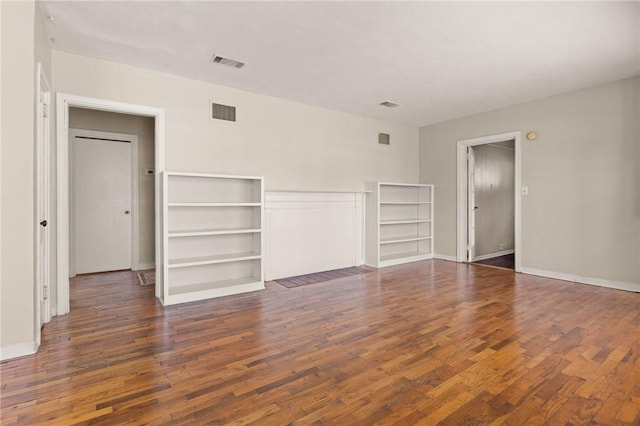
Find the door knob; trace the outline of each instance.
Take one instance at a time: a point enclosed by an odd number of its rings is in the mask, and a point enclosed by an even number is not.
[[[47,220],[44,220],[40,222],[40,224],[42,227],[46,227],[48,223]]]
[[[125,212],[123,212],[127,215],[130,214],[130,210],[125,210]]]

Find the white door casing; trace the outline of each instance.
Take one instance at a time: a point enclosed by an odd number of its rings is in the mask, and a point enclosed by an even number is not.
[[[515,152],[514,158],[515,162],[514,167],[515,227],[514,231],[515,249],[515,272],[521,272],[523,255],[521,241],[521,196],[520,189],[522,184],[521,173],[521,131],[511,132],[457,141],[457,241],[456,258],[457,262],[468,262],[468,180],[467,147],[513,140]]]
[[[57,211],[56,232],[57,236],[56,247],[56,273],[57,315],[63,315],[69,312],[70,308],[69,287],[69,261],[70,257],[69,236],[70,225],[69,192],[69,108],[76,107],[144,116],[154,118],[155,183],[155,230],[156,252],[156,282],[155,291],[156,297],[160,297],[162,286],[162,277],[158,270],[161,266],[162,256],[162,230],[161,203],[159,181],[160,173],[164,171],[165,165],[165,115],[163,109],[154,107],[126,103],[61,93],[56,93],[56,170]]]
[[[72,254],[70,268],[71,274],[97,272],[126,269],[131,269],[133,264],[132,255],[134,248],[133,236],[137,234],[137,214],[137,201],[134,195],[134,178],[137,174],[137,137],[133,135],[126,135],[101,132],[91,132],[73,129],[71,135],[71,181]]]

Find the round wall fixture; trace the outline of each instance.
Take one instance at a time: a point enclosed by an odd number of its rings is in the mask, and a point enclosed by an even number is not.
[[[527,134],[526,136],[528,140],[532,141],[536,139],[537,137],[537,133],[533,131],[528,133]]]

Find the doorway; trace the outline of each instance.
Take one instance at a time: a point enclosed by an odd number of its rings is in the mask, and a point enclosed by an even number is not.
[[[520,157],[521,141],[521,132],[512,132],[458,141],[457,148],[457,177],[458,184],[457,207],[457,262],[487,261],[492,258],[515,256],[513,269],[518,273],[521,268],[521,242],[520,237],[521,211],[521,202],[519,189],[521,184],[521,161]],[[513,160],[512,166],[513,170],[512,182],[507,185],[503,182],[497,184],[495,180],[487,178],[477,179],[475,166],[476,154],[481,151],[485,154],[485,149],[513,149],[508,154],[503,152],[501,157],[512,156]],[[483,230],[482,253],[478,253],[478,236],[476,220],[482,207],[478,205],[477,196],[485,197],[485,211],[482,218],[485,222],[498,221],[508,222],[513,231],[513,244],[509,239],[508,233],[492,235]],[[485,192],[485,188],[491,190],[491,184],[501,186],[501,191],[504,195],[505,190],[511,191],[513,197],[502,196],[502,201],[494,200],[486,204],[498,191]],[[492,217],[492,209],[504,202],[508,198],[513,204],[513,210],[504,209],[496,216]],[[480,195],[478,185],[482,184],[484,193]],[[512,226],[509,220],[510,215],[513,219]],[[484,223],[483,227],[491,229]],[[493,148],[484,148],[488,146]]]
[[[153,240],[152,245],[155,253],[150,256],[155,261],[150,265],[142,265],[139,260],[138,267],[150,266],[154,268],[162,267],[159,260],[161,244],[160,231],[161,221],[159,201],[159,175],[164,169],[164,113],[163,109],[58,93],[57,98],[57,219],[57,265],[56,295],[57,315],[67,314],[70,308],[69,297],[69,279],[74,271],[70,267],[72,242],[70,232],[73,228],[71,220],[72,214],[70,199],[72,154],[70,133],[70,121],[72,108],[84,111],[114,113],[130,116],[148,117],[152,122],[153,132],[152,143],[154,155],[151,166],[140,168],[137,176],[144,176],[151,181],[153,199],[148,207],[152,213],[153,220],[145,221],[152,229]],[[158,296],[162,283],[157,278],[154,291]],[[136,267],[135,257],[131,257],[132,267]],[[95,131],[108,131],[108,129],[99,129]],[[131,208],[130,213],[139,210]],[[132,239],[136,238],[134,232]]]
[[[514,151],[514,140],[471,146],[467,146],[468,164],[468,258],[468,262],[511,269],[515,268],[514,210],[515,206]]]

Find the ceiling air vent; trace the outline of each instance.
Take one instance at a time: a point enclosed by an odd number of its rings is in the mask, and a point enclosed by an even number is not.
[[[231,121],[236,122],[236,107],[219,104],[212,102],[211,107],[212,118],[222,120]]]
[[[400,105],[394,102],[388,101],[383,101],[385,102],[381,102],[379,105],[391,108],[394,108],[399,106]]]
[[[240,61],[216,55],[213,55],[212,60],[211,58],[210,62],[225,65],[239,69],[243,67],[245,63]]]
[[[380,133],[378,135],[378,143],[381,144],[386,145],[390,145],[390,134]]]

